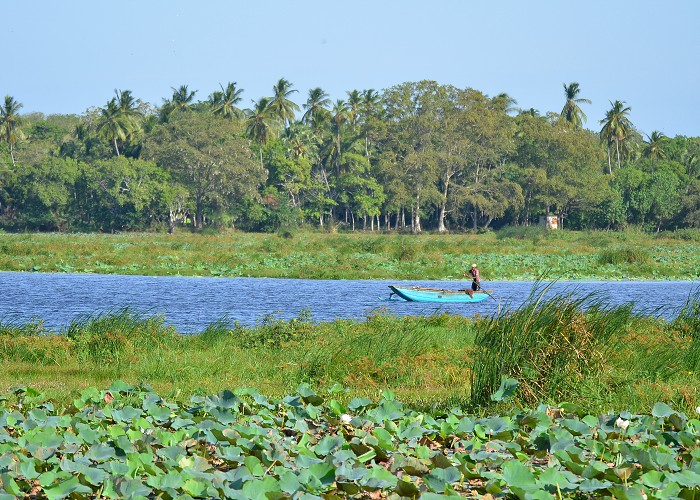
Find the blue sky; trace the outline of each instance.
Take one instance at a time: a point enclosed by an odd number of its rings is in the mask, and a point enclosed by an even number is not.
[[[485,1],[453,0],[354,0],[350,2],[291,0],[236,1],[126,0],[111,2],[99,0],[4,0],[2,11],[5,49],[11,49],[0,73],[0,95],[11,95],[24,105],[22,112],[81,114],[89,107],[105,105],[116,89],[131,90],[136,97],[156,105],[172,95],[172,88],[186,83],[200,101],[231,80],[244,90],[242,107],[272,92],[272,86],[283,76],[299,91],[292,96],[301,107],[312,87],[322,87],[333,100],[346,98],[346,90],[383,89],[409,81],[426,79],[463,88],[470,87],[492,96],[505,92],[517,100],[519,108],[559,112],[564,104],[563,83],[579,82],[582,96],[593,101],[581,106],[588,118],[584,126],[596,131],[611,101],[619,99],[631,107],[630,119],[643,134],[658,130],[669,136],[700,136],[700,3],[696,0],[670,0],[663,4],[646,0],[631,2],[592,0],[587,2],[522,0]]]

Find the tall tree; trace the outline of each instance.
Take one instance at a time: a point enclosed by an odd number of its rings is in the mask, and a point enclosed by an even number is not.
[[[346,93],[348,97],[347,101],[348,113],[348,117],[354,132],[359,117],[360,109],[362,102],[362,95],[360,91],[356,90],[348,91]]]
[[[587,120],[586,116],[579,106],[581,103],[592,104],[590,99],[577,97],[580,92],[579,84],[576,81],[568,85],[563,84],[566,98],[565,104],[560,114],[561,117],[578,128],[582,127],[583,122]]]
[[[502,112],[506,114],[516,113],[520,110],[515,106],[518,102],[508,94],[504,92],[497,95],[491,99],[491,106],[494,110]]]
[[[662,159],[666,157],[666,152],[665,147],[667,138],[661,131],[653,131],[651,135],[647,136],[647,140],[644,141],[643,155],[651,160],[651,164],[652,176],[654,176],[654,161],[658,159]]]
[[[248,137],[258,142],[260,149],[259,155],[261,168],[264,168],[263,161],[263,148],[267,143],[277,124],[276,117],[273,113],[271,106],[271,98],[267,97],[262,97],[256,103],[254,100],[254,108],[248,111],[246,120],[244,121],[245,132]]]
[[[119,113],[124,119],[127,128],[126,133],[128,140],[133,140],[142,130],[142,123],[144,115],[142,108],[142,103],[140,99],[136,99],[132,94],[130,90],[115,90],[116,103],[119,109]]]
[[[21,118],[19,112],[23,105],[10,96],[6,94],[2,108],[0,108],[0,130],[4,140],[8,145],[13,165],[15,164],[15,158],[13,153],[14,145],[25,137],[21,129]]]
[[[373,129],[373,122],[376,122],[379,117],[381,106],[381,96],[373,89],[367,89],[362,91],[362,103],[361,101],[362,122],[365,140],[365,156],[370,159],[370,153],[371,137]]]
[[[194,223],[199,229],[203,226],[205,212],[213,215],[222,208],[231,207],[245,197],[256,198],[259,186],[265,182],[267,174],[255,161],[246,139],[241,136],[238,122],[219,120],[207,113],[178,113],[173,115],[167,123],[158,127],[144,147],[143,156],[156,162],[171,173],[173,180],[188,189],[190,201],[195,211]]]
[[[112,98],[104,108],[100,108],[100,116],[97,125],[97,131],[100,136],[112,143],[117,156],[120,156],[119,141],[125,141],[128,135],[131,133],[132,123],[129,117],[122,112],[117,102],[116,98]]]
[[[603,126],[600,132],[601,141],[605,141],[608,146],[608,153],[609,173],[612,174],[610,163],[609,145],[614,142],[616,146],[618,169],[621,165],[621,157],[620,152],[621,148],[621,144],[628,136],[633,127],[631,122],[627,116],[631,110],[630,106],[625,106],[625,102],[617,100],[613,103],[611,100],[611,109],[607,111],[604,119],[599,121]]]
[[[408,206],[396,207],[402,212],[409,207],[411,218],[411,232],[416,233],[422,232],[421,217],[425,209],[434,205],[441,197],[437,186],[440,172],[438,161],[440,149],[436,139],[442,126],[440,100],[440,87],[435,81],[410,82],[385,90],[383,97],[387,121],[386,136],[381,144],[381,162],[385,171],[390,172],[395,177],[384,182],[403,184],[387,190],[389,193],[404,196]]]
[[[273,87],[273,96],[270,101],[270,107],[272,112],[279,117],[279,118],[286,129],[295,118],[295,112],[300,110],[299,106],[290,99],[291,94],[298,91],[292,88],[292,83],[282,77]]]
[[[177,109],[181,111],[185,111],[189,110],[191,106],[197,91],[189,91],[188,86],[186,85],[182,85],[176,89],[172,86],[173,94],[171,101],[170,101],[175,109]]]
[[[312,128],[317,129],[322,121],[329,114],[328,107],[332,104],[328,94],[319,87],[310,89],[306,103],[303,106],[306,111],[302,117],[302,121]]]
[[[220,84],[221,91],[217,91],[211,94],[209,100],[213,114],[229,119],[240,117],[242,115],[242,111],[236,106],[242,99],[241,95],[244,90],[236,88],[236,82],[229,82],[225,88]]]
[[[336,164],[342,154],[341,149],[341,133],[342,123],[348,119],[349,109],[346,103],[343,100],[339,99],[334,104],[331,112],[336,131],[336,142],[334,147],[335,151]]]

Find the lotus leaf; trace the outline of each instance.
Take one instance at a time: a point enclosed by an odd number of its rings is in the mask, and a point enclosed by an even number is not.
[[[318,443],[314,448],[315,453],[319,456],[326,456],[334,453],[345,444],[345,440],[341,437],[337,436],[326,436],[320,441]]]

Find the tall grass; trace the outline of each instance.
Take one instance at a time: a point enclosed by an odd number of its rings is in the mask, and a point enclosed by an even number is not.
[[[562,296],[544,298],[551,284],[542,288],[536,287],[522,306],[516,311],[503,310],[497,316],[477,324],[475,339],[476,351],[473,366],[471,390],[471,403],[475,406],[486,406],[499,386],[503,376],[516,379],[520,382],[519,399],[523,404],[534,404],[545,401],[556,402],[578,393],[588,377],[603,372],[609,354],[620,346],[620,335],[633,318],[632,306],[624,306],[607,309],[601,297],[594,294],[576,296],[573,292]]]
[[[145,355],[152,356],[162,349],[167,348],[173,341],[176,334],[174,328],[164,326],[164,318],[159,315],[149,317],[128,308],[109,311],[95,315],[87,314],[73,320],[64,332],[64,336],[72,343],[72,348],[80,361],[90,361],[98,363],[120,363],[135,360]]]
[[[652,261],[648,252],[644,249],[633,246],[626,246],[608,249],[600,253],[598,259],[599,264],[603,265],[638,264],[646,264]]]
[[[700,291],[697,291],[689,296],[685,304],[669,327],[678,333],[684,341],[690,342],[682,358],[686,369],[692,372],[700,373]]]
[[[145,317],[127,309],[81,318],[59,333],[45,331],[40,323],[0,324],[0,391],[20,385],[37,388],[57,400],[70,402],[76,393],[88,387],[109,386],[114,380],[149,384],[160,392],[189,394],[247,387],[271,396],[285,396],[303,382],[320,391],[343,387],[334,397],[341,400],[362,397],[378,398],[383,391],[393,391],[399,399],[419,409],[447,409],[455,406],[486,411],[503,375],[520,381],[515,405],[574,401],[593,411],[617,408],[641,411],[661,400],[692,412],[700,402],[700,356],[698,300],[690,300],[677,319],[668,323],[653,316],[635,316],[630,306],[608,308],[599,295],[546,297],[547,287],[533,292],[526,304],[513,311],[504,310],[494,317],[476,318],[438,314],[426,317],[394,317],[379,309],[368,314],[365,321],[340,320],[315,324],[305,312],[290,321],[268,316],[252,327],[244,327],[222,318],[197,335],[181,335],[164,325],[161,316]]]

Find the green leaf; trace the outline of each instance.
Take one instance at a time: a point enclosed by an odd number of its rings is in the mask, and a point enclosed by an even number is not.
[[[247,499],[254,500],[268,500],[268,493],[281,492],[280,486],[277,480],[271,476],[267,476],[263,479],[255,479],[247,482],[243,485],[242,492]]]
[[[446,469],[435,469],[423,477],[423,479],[430,489],[435,492],[444,492],[448,485],[460,481],[462,476],[459,470],[455,467],[451,467]]]
[[[419,497],[420,491],[417,485],[404,479],[402,479],[397,482],[397,484],[395,488],[395,492],[402,497],[415,498]]]
[[[290,471],[285,471],[280,475],[279,482],[280,489],[284,492],[292,495],[300,489],[301,485],[297,477],[297,475]]]
[[[372,400],[365,398],[353,398],[348,405],[349,409],[356,412],[358,410],[366,407],[372,404]]]
[[[377,438],[379,445],[385,450],[393,450],[394,448],[393,438],[391,434],[387,430],[383,428],[377,428],[373,430],[373,435]]]
[[[531,470],[521,463],[515,460],[511,460],[504,463],[502,475],[505,482],[511,487],[517,487],[526,490],[531,490],[536,488],[536,480]]]
[[[643,474],[640,479],[643,484],[648,487],[656,489],[660,489],[664,483],[664,473],[660,471],[655,470],[651,470]]]
[[[200,478],[191,478],[186,480],[182,486],[183,491],[195,497],[204,497],[208,496],[207,492],[211,482]]]
[[[72,478],[54,485],[44,488],[44,493],[49,500],[64,498],[73,493],[81,494],[90,494],[94,492],[89,486],[82,485],[77,477]]]
[[[660,417],[664,418],[676,413],[671,407],[666,404],[661,402],[657,402],[654,406],[652,410],[652,415],[656,417]]]
[[[23,493],[19,486],[15,481],[10,474],[6,473],[0,474],[0,481],[4,490],[8,493],[17,497],[24,497]]]
[[[508,378],[507,376],[503,375],[501,379],[501,383],[499,389],[495,393],[491,395],[491,400],[497,402],[506,401],[514,396],[519,383],[516,379]]]
[[[326,436],[315,446],[314,450],[317,455],[322,456],[326,456],[333,453],[342,447],[345,443],[344,437],[339,436]]]

